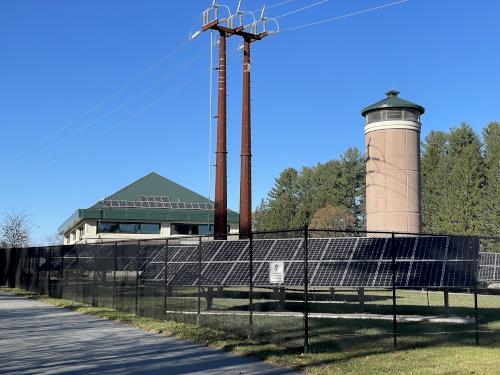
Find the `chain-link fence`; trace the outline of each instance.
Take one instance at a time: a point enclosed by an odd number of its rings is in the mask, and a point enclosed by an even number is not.
[[[143,316],[198,324],[262,342],[273,342],[294,350],[316,352],[345,350],[366,352],[437,345],[446,343],[500,345],[500,239],[452,236],[432,236],[354,231],[310,230],[306,227],[299,230],[251,233],[243,238],[216,242],[209,237],[186,237],[130,242],[113,242],[19,249],[0,250],[0,282],[5,285],[22,288],[37,293],[130,312]]]

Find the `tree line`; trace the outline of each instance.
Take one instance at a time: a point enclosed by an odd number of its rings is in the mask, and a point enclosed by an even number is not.
[[[446,132],[440,131],[431,131],[423,141],[421,147],[421,160],[423,231],[427,233],[437,233],[500,236],[500,122],[491,122],[478,135],[466,122]],[[340,160],[333,160],[310,167],[304,167],[300,170],[288,168],[280,173],[266,199],[262,200],[253,215],[253,230],[270,230],[300,228],[306,224],[313,228],[365,229],[365,157],[357,148],[350,148],[341,155]]]

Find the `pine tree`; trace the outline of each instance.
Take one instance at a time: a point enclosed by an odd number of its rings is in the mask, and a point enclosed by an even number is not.
[[[339,187],[340,187],[341,203],[340,207],[349,212],[354,216],[357,228],[363,228],[365,224],[365,198],[366,182],[365,175],[366,171],[364,155],[360,153],[357,148],[349,148],[341,157],[341,170],[342,170]]]
[[[431,131],[422,143],[421,172],[422,200],[423,222],[423,229],[424,233],[440,233],[444,232],[446,218],[443,211],[445,194],[447,190],[446,186],[448,177],[447,168],[447,134],[439,131]]]
[[[262,228],[255,228],[258,230],[270,230],[287,229],[291,228],[294,219],[297,212],[298,203],[297,194],[297,184],[298,172],[293,168],[286,168],[275,181],[275,185],[268,194],[268,199],[266,205],[264,206],[265,212],[261,214],[262,218],[260,224]]]
[[[481,198],[482,194],[481,190],[484,185],[484,162],[481,151],[481,143],[479,137],[468,124],[463,123],[460,127],[451,130],[449,136],[448,152],[447,156],[448,160],[448,174],[446,194],[444,201],[444,210],[447,220],[444,226],[445,232],[452,234],[477,234],[481,232]]]
[[[483,130],[483,134],[485,158],[485,179],[482,197],[482,207],[481,234],[496,236],[500,235],[500,122],[492,122]]]

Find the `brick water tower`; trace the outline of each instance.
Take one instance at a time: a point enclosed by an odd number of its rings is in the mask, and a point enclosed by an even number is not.
[[[400,98],[397,90],[389,90],[386,98],[362,110],[362,114],[365,118],[366,164],[366,196],[367,230],[378,231],[391,231],[409,233],[420,233],[422,228],[420,166],[420,116],[426,111],[423,107]]]

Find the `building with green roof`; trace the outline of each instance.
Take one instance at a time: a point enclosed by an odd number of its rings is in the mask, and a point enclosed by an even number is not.
[[[65,236],[64,244],[72,244],[82,242],[109,241],[159,238],[165,238],[190,235],[201,235],[213,233],[214,202],[156,173],[152,172],[86,209],[77,209],[59,228],[59,233]],[[238,234],[239,215],[228,209],[228,233]]]

